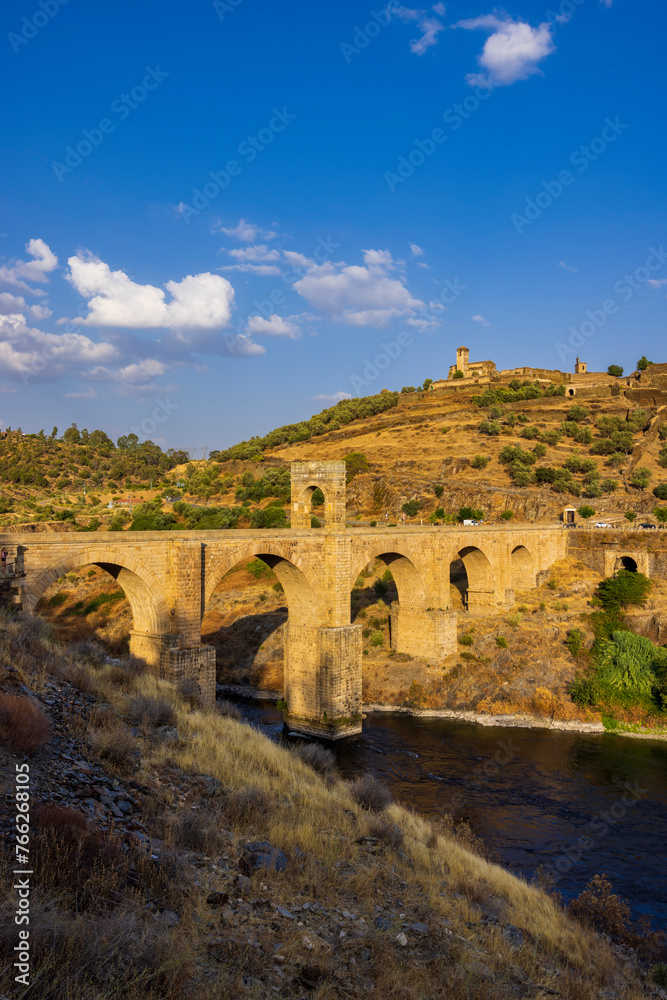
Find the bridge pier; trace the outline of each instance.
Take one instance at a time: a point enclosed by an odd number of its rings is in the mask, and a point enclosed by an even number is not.
[[[178,685],[184,682],[193,682],[197,684],[203,701],[210,704],[215,701],[216,669],[215,647],[200,644],[190,647],[180,646],[181,636],[174,634],[153,635],[133,628],[130,633],[130,651],[132,655],[145,660],[151,670],[160,678]]]
[[[287,627],[287,641],[285,645],[285,675],[284,698],[286,703],[285,724],[301,733],[335,740],[361,732],[362,705],[361,690],[362,629],[359,624],[332,628],[289,623]]]
[[[396,601],[391,604],[391,645],[394,650],[431,661],[436,662],[456,651],[457,645],[457,612],[453,610],[434,609],[405,604]]]

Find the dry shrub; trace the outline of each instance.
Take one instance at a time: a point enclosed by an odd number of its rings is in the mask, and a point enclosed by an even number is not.
[[[61,678],[83,693],[98,696],[100,692],[101,688],[94,675],[84,666],[77,664],[69,664],[60,668],[58,672]]]
[[[188,810],[170,814],[166,833],[168,840],[176,846],[186,848],[212,857],[220,854],[222,850],[229,847],[230,833],[229,835],[230,824],[226,817],[218,810],[213,811],[209,810],[203,811]]]
[[[265,823],[271,808],[271,804],[268,798],[261,789],[253,787],[230,791],[225,797],[225,811],[231,823],[236,826],[254,827]]]
[[[353,781],[349,787],[353,798],[359,805],[366,809],[379,812],[388,807],[392,801],[391,791],[371,774],[367,773]]]
[[[132,656],[124,658],[121,663],[112,665],[109,672],[109,680],[123,690],[128,691],[134,689],[136,678],[147,671],[147,665],[144,659]]]
[[[166,905],[180,905],[187,894],[182,868],[176,857],[165,851],[157,863],[138,847],[121,848],[118,838],[110,833],[102,833],[81,814],[71,809],[52,805],[42,805],[36,812],[36,827],[31,844],[31,860],[34,870],[34,884],[43,890],[61,893],[71,898],[77,909],[99,910],[114,906],[132,894]]]
[[[404,834],[402,829],[397,824],[385,822],[378,818],[371,821],[369,828],[369,835],[376,838],[388,846],[397,850],[402,847],[404,840]]]
[[[500,856],[483,841],[471,828],[468,822],[464,820],[455,822],[451,815],[446,814],[440,818],[431,820],[433,831],[433,840],[437,839],[438,835],[454,840],[467,851],[480,857],[493,864],[502,864]]]
[[[216,701],[215,709],[218,715],[238,721],[242,720],[242,714],[236,706],[230,702],[225,700]]]
[[[0,741],[7,746],[11,753],[34,753],[49,742],[51,736],[49,719],[36,702],[25,696],[18,696],[3,694],[0,698]]]
[[[594,876],[580,895],[569,904],[568,911],[570,915],[583,924],[609,936],[614,941],[635,949],[640,956],[647,961],[654,960],[664,951],[667,941],[664,932],[652,931],[649,918],[643,916],[634,924],[631,919],[631,911],[627,900],[613,893],[611,884],[606,874]]]
[[[122,770],[128,769],[134,761],[137,749],[137,743],[128,727],[121,722],[108,728],[90,730],[88,736],[88,742],[92,750],[102,758],[115,765]]]
[[[173,704],[165,697],[139,696],[131,700],[128,706],[128,712],[133,719],[140,722],[144,727],[153,728],[160,726],[172,726],[176,724],[177,717]]]
[[[101,668],[107,662],[107,656],[104,650],[99,646],[93,642],[84,640],[73,644],[69,649],[72,659],[76,662],[97,668]]]
[[[195,680],[187,679],[180,682],[177,689],[179,694],[188,705],[193,709],[203,707],[204,701],[199,687]]]
[[[334,776],[336,769],[336,759],[334,753],[328,748],[318,743],[307,743],[301,742],[293,746],[293,753],[319,773]]]

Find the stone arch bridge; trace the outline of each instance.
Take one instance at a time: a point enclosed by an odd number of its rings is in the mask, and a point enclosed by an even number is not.
[[[391,607],[391,647],[434,663],[456,650],[458,613],[450,607],[450,564],[461,558],[468,578],[467,611],[509,608],[514,602],[514,589],[526,589],[566,551],[566,532],[559,526],[455,526],[345,527],[345,466],[343,462],[292,463],[292,527],[284,530],[81,533],[1,533],[0,540],[17,564],[23,608],[32,612],[48,587],[68,572],[93,563],[110,573],[124,590],[133,614],[130,651],[146,660],[158,675],[174,681],[195,679],[207,700],[215,697],[215,649],[201,643],[201,625],[206,605],[224,575],[238,563],[257,556],[271,567],[283,586],[289,613],[285,651],[285,697],[287,724],[300,731],[336,739],[361,730],[362,625],[351,624],[350,593],[361,571],[377,557],[387,564],[397,585],[398,599]],[[323,528],[310,529],[312,494],[318,486],[324,493]]]

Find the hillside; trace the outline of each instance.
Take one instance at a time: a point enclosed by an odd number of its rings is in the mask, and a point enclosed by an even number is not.
[[[660,995],[646,974],[660,953],[660,943],[629,925],[618,899],[594,888],[567,911],[559,900],[490,862],[466,826],[428,821],[392,801],[385,788],[368,777],[345,783],[337,776],[332,755],[321,748],[279,745],[237,720],[232,706],[203,710],[192,691],[178,691],[146,674],[137,660],[108,661],[93,644],[63,649],[39,620],[17,621],[3,616],[0,632],[0,740],[4,913],[14,911],[12,813],[14,762],[29,761],[31,802],[30,988],[17,994],[14,981],[15,927],[9,920],[0,939],[0,991],[29,1000],[104,1000],[121,995],[129,1000],[257,998],[407,1000],[503,1000],[551,995],[577,1000]],[[612,933],[613,943],[593,929]]]

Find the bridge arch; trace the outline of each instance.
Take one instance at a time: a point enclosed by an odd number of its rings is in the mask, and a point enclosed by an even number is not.
[[[492,604],[495,592],[495,578],[491,562],[484,552],[478,546],[465,546],[458,550],[457,556],[464,563],[467,579],[467,593],[466,600],[468,611],[477,607],[484,607]]]
[[[283,545],[271,543],[269,540],[259,539],[252,543],[235,550],[210,566],[208,561],[215,557],[207,555],[205,599],[202,608],[202,619],[207,605],[224,576],[238,564],[252,558],[258,558],[265,562],[273,571],[282,585],[289,610],[290,619],[293,623],[308,624],[320,624],[321,614],[320,602],[305,569],[294,552],[285,553]]]
[[[396,584],[399,602],[405,605],[421,606],[425,604],[426,598],[426,588],[421,574],[412,559],[400,552],[391,550],[389,551],[377,551],[365,554],[363,562],[356,565],[356,570],[351,579],[351,587],[355,583],[364,567],[378,557],[390,570]]]
[[[513,588],[521,590],[526,590],[534,586],[536,573],[533,555],[525,545],[520,544],[513,549],[510,556],[511,572],[511,584]]]
[[[169,631],[169,610],[159,580],[130,554],[107,546],[102,548],[92,547],[73,552],[42,572],[28,584],[26,599],[27,608],[32,612],[49,587],[66,574],[87,565],[95,565],[109,573],[124,591],[132,613],[134,631],[153,636]]]
[[[633,573],[638,573],[638,567],[637,562],[633,557],[626,555],[622,555],[616,560],[616,564],[614,570],[615,573],[621,570],[626,570]]]

